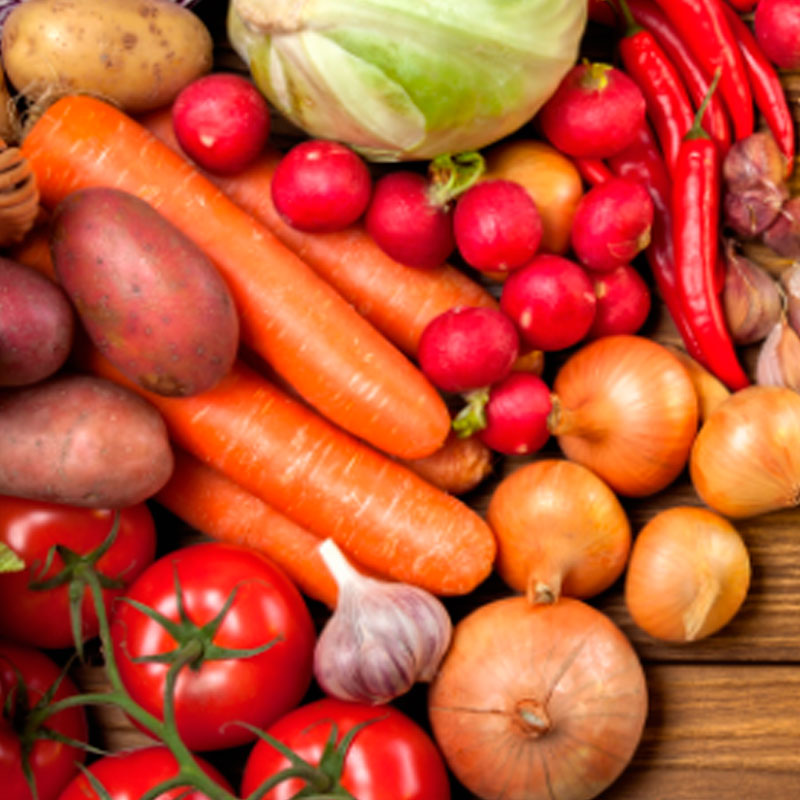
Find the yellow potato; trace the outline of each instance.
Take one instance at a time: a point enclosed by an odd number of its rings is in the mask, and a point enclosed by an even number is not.
[[[28,0],[12,10],[4,25],[2,39],[2,59],[7,78],[16,90],[32,101],[78,92],[95,94],[132,113],[148,111],[169,104],[184,86],[211,69],[213,45],[211,34],[201,19],[189,10],[165,0]]]

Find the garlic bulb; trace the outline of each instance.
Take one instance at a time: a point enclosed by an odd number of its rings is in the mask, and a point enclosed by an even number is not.
[[[755,380],[757,384],[764,386],[779,386],[788,388],[800,392],[800,337],[784,318],[774,326],[759,350],[755,370]]]
[[[332,540],[327,539],[319,546],[319,552],[339,587],[337,607],[319,635],[314,654],[314,675],[321,688],[328,694],[343,700],[374,704],[386,703],[408,691],[416,681],[431,681],[449,645],[452,632],[452,624],[446,608],[435,596],[423,589],[406,583],[384,581],[362,575],[351,564]]]

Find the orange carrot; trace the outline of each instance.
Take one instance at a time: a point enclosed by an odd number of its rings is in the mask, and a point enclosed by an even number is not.
[[[466,594],[491,573],[497,544],[487,522],[460,500],[432,486],[406,467],[371,448],[330,423],[240,362],[212,389],[192,397],[175,398],[152,394],[125,378],[94,349],[84,363],[91,371],[125,385],[149,400],[161,411],[174,443],[217,470],[321,538],[330,537],[367,570],[417,585],[439,595]]]
[[[20,148],[34,170],[44,206],[52,208],[70,192],[89,186],[113,186],[148,201],[208,254],[228,283],[240,313],[242,340],[254,349],[314,407],[342,427],[387,452],[402,457],[421,457],[434,451],[446,440],[451,420],[443,400],[418,369],[335,290],[252,216],[240,208],[193,166],[130,117],[109,104],[90,96],[70,95],[48,107],[27,134]]]
[[[315,534],[300,526],[256,496],[242,488],[220,472],[202,463],[186,452],[175,447],[175,467],[169,482],[152,498],[192,527],[214,539],[244,545],[264,553],[282,569],[304,594],[334,609],[338,592],[336,583],[316,549],[322,540]]]
[[[496,306],[496,301],[486,289],[453,266],[446,264],[431,270],[416,269],[396,262],[379,248],[360,224],[332,233],[307,233],[291,227],[277,212],[271,198],[271,179],[280,157],[276,150],[268,150],[251,166],[231,176],[206,175],[236,203],[257,219],[345,297],[366,318],[407,354],[415,357],[420,336],[428,321],[455,306]],[[170,110],[165,108],[143,117],[141,123],[168,145],[181,152],[172,128]]]

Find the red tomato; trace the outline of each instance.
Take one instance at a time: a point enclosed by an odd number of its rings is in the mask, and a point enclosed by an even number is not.
[[[165,746],[156,745],[117,753],[102,758],[91,765],[88,770],[97,778],[112,800],[138,800],[148,791],[160,783],[173,777],[179,771],[176,759]],[[96,800],[100,798],[85,774],[80,774],[73,779],[59,796],[57,800]],[[208,796],[195,790],[185,794],[186,788],[177,787],[159,795],[154,800],[171,800],[176,797],[185,800],[208,800]],[[215,781],[232,793],[233,789],[224,777],[211,765],[201,759],[197,759],[199,765]]]
[[[268,651],[248,658],[215,657],[183,670],[176,681],[175,707],[178,729],[189,749],[208,750],[243,744],[255,736],[236,722],[246,722],[262,729],[300,702],[310,684],[316,632],[308,609],[298,589],[272,561],[256,551],[236,545],[208,542],[181,548],[152,563],[129,588],[127,597],[148,606],[174,622],[180,620],[174,581],[176,573],[182,589],[184,609],[195,630],[217,618],[234,588],[238,592],[210,642],[220,647],[243,649],[258,647],[278,639]],[[183,635],[180,645],[161,624],[122,599],[115,603],[112,625],[114,651],[122,680],[132,697],[152,714],[162,716],[165,677],[169,666],[162,663],[133,663],[137,658],[171,651],[197,637],[196,632]]]
[[[353,727],[368,720],[374,720],[357,732],[347,751],[340,780],[341,786],[359,800],[448,800],[450,796],[449,778],[443,759],[431,737],[413,720],[392,706],[373,706],[325,698],[301,706],[291,711],[268,729],[269,734],[286,745],[307,762],[317,766],[334,723],[337,727],[337,742]],[[240,795],[246,797],[268,778],[289,765],[288,760],[266,740],[259,740],[252,750],[245,765]],[[264,800],[288,800],[306,785],[302,780],[292,779],[283,782],[264,796]]]
[[[0,635],[38,648],[59,649],[73,646],[74,642],[70,625],[68,584],[46,590],[32,590],[28,584],[35,578],[51,578],[64,568],[64,561],[56,554],[49,569],[40,577],[40,571],[50,549],[59,544],[82,556],[99,547],[108,535],[113,523],[113,510],[73,507],[0,495],[0,540],[9,546],[28,566],[21,572],[0,574],[0,606],[8,610],[0,616]],[[127,584],[134,579],[155,557],[156,535],[153,519],[147,505],[140,504],[121,510],[119,528],[114,543],[95,565],[99,572],[111,578],[119,578]],[[86,587],[82,609],[83,641],[95,636],[98,631],[97,615],[90,593]],[[117,589],[104,589],[107,610],[112,598],[124,592],[125,585]]]
[[[32,648],[7,642],[0,642],[0,686],[5,697],[15,699],[18,675],[23,679],[26,689],[28,708],[36,705],[61,674],[61,668],[45,655]],[[38,800],[53,800],[78,771],[77,764],[85,760],[85,752],[81,749],[47,738],[34,737],[29,757],[38,792]],[[16,719],[16,712],[25,707],[25,703],[11,702],[12,709],[4,708],[0,724],[0,794],[4,800],[31,800],[32,796],[22,769],[21,746],[25,719]],[[83,707],[75,707],[53,714],[43,724],[48,728],[74,740],[88,741],[87,719]],[[55,701],[76,694],[78,689],[68,677],[63,677],[53,697]]]

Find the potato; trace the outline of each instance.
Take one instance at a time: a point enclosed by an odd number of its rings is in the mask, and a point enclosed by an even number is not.
[[[114,188],[94,187],[72,192],[53,212],[51,235],[51,249],[57,278],[73,302],[89,336],[101,352],[130,379],[150,391],[169,396],[191,396],[212,387],[230,369],[237,352],[239,333],[238,315],[227,285],[211,261],[192,241],[144,200]]]
[[[170,103],[184,86],[211,69],[213,57],[213,41],[210,32],[200,18],[189,10],[167,0],[27,0],[12,11],[4,23],[2,35],[2,59],[8,81],[31,102],[66,93],[86,92],[98,95],[131,113],[148,111]]]
[[[130,390],[102,378],[85,375],[68,374],[54,377],[33,386],[0,390],[0,493],[32,499],[85,507],[118,508],[142,502],[160,489],[170,477],[174,462],[165,424],[160,414],[153,406]]]
[[[33,269],[6,258],[0,257],[0,386],[20,386],[35,383],[52,375],[63,365],[71,350],[75,325],[75,315],[72,305],[61,288]]]

